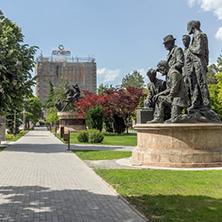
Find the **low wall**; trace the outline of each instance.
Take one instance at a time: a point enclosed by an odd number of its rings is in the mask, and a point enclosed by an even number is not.
[[[64,126],[64,131],[66,134],[69,130],[70,132],[71,133],[75,133],[81,130],[85,130],[86,128],[85,119],[82,117],[76,112],[58,112],[57,114],[59,117],[59,129],[62,126]]]
[[[165,167],[182,167],[186,168],[195,167],[213,167],[222,166],[222,124],[204,123],[191,123],[187,124],[183,123],[184,124],[138,124],[134,127],[137,131],[137,147],[133,149],[131,160],[132,164]]]

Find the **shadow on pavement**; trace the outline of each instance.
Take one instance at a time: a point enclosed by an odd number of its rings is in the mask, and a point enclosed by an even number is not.
[[[72,190],[68,189],[64,190],[52,190],[46,187],[38,186],[4,186],[0,188],[0,221],[4,222],[13,221],[20,221],[24,222],[27,221],[31,222],[36,221],[54,221],[52,222],[63,221],[67,222],[71,221],[80,222],[87,221],[102,222],[117,221],[115,222],[126,221],[130,222],[137,221],[145,221],[127,206],[123,206],[123,202],[115,196],[101,195],[89,192],[85,190]]]
[[[49,153],[47,154],[54,153],[62,153],[67,152],[67,146],[63,144],[27,144],[17,143],[12,145],[10,145],[6,150],[5,148],[4,152],[22,152],[39,153]]]

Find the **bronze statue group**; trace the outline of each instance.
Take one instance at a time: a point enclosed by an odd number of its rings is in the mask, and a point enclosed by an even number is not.
[[[206,73],[209,60],[208,40],[206,34],[200,30],[200,22],[197,20],[192,20],[187,23],[187,30],[189,35],[183,35],[182,39],[184,46],[184,50],[174,44],[176,39],[171,35],[167,35],[163,40],[164,47],[169,51],[166,60],[161,60],[157,65],[157,69],[149,69],[147,75],[151,81],[147,85],[148,95],[144,103],[144,108],[153,108],[154,110],[153,120],[146,123],[178,123],[209,122],[220,122],[219,116],[211,108],[210,98],[208,89]],[[156,73],[159,72],[164,76],[166,76],[166,81],[161,80],[156,78]],[[190,35],[193,35],[191,40]]]

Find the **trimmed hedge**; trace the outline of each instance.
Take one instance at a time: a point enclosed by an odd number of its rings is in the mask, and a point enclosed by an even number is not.
[[[80,130],[77,136],[77,138],[79,142],[88,142],[88,136],[89,138],[88,131],[85,130],[81,130],[81,132]]]
[[[92,129],[88,130],[89,137],[88,139],[90,143],[101,143],[103,141],[104,137],[103,132],[102,134],[99,130],[95,129]]]
[[[86,130],[82,130],[78,133],[77,138],[79,142],[83,142],[96,143],[101,143],[103,141],[104,137],[103,132],[102,134],[99,130],[95,129],[89,129],[88,131]]]

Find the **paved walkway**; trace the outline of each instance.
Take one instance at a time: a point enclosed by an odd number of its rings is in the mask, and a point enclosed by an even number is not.
[[[66,146],[64,145],[48,131],[41,128],[30,132],[19,140],[0,153],[0,221],[33,222],[45,221],[49,222],[67,222],[71,221],[78,222],[107,222],[114,221],[119,222],[123,221],[130,222],[138,222],[146,221],[137,212],[130,207],[110,189],[106,183],[98,176],[82,161],[70,151],[66,151]]]

